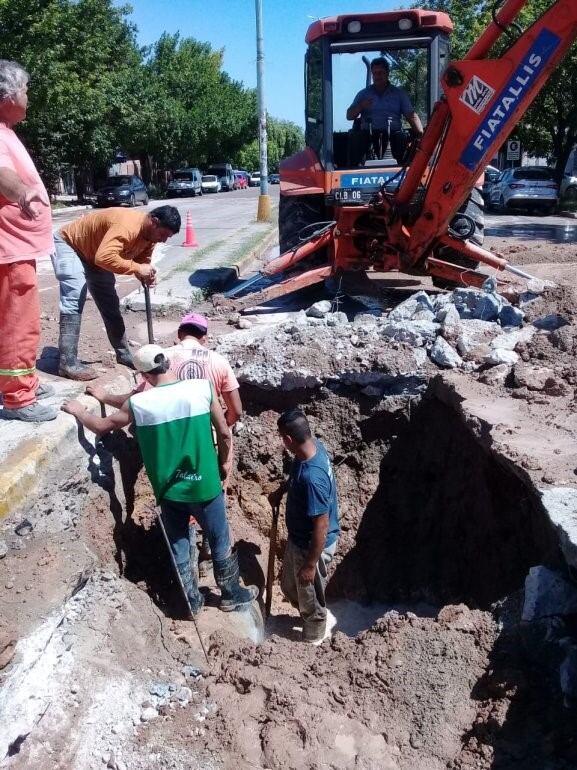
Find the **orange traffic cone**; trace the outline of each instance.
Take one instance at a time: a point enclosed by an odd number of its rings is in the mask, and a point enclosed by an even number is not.
[[[192,215],[190,209],[187,213],[185,227],[185,237],[184,241],[182,245],[186,247],[198,247],[198,243],[192,222]]]

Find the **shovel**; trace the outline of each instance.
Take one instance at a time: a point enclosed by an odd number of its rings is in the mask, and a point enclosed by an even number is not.
[[[265,616],[267,619],[270,615],[272,600],[272,589],[274,578],[275,550],[276,546],[277,535],[280,506],[278,504],[273,506],[273,516],[272,525],[270,533],[268,561],[267,572],[265,611]]]
[[[152,344],[154,343],[154,339],[152,318],[152,314],[150,296],[150,291],[149,286],[143,284],[145,302],[145,306],[147,322],[148,338],[149,343]]]

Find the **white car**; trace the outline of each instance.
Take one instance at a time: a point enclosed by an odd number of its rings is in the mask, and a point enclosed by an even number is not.
[[[203,193],[217,193],[221,191],[221,185],[219,180],[216,175],[203,175],[201,182],[201,186]]]
[[[489,203],[491,208],[502,212],[513,209],[538,210],[544,214],[552,214],[558,205],[559,197],[559,187],[556,182],[553,169],[545,166],[524,166],[504,170],[490,187],[489,194]]]
[[[254,187],[260,186],[261,176],[260,172],[254,172],[250,174],[249,186]]]

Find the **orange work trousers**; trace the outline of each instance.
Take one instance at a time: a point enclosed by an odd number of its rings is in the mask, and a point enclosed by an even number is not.
[[[35,260],[0,264],[0,390],[5,408],[12,409],[27,406],[35,401],[38,382],[36,371],[36,359],[40,334],[40,309]]]

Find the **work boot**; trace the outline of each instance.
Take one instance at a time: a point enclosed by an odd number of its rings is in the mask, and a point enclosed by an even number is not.
[[[26,422],[41,422],[54,420],[58,414],[58,409],[53,407],[40,404],[37,400],[31,404],[23,407],[12,409],[4,407],[0,412],[0,418],[7,420],[18,420]]]
[[[213,569],[216,582],[221,592],[220,610],[227,612],[245,609],[258,597],[258,590],[257,586],[242,587],[239,582],[240,578],[239,571],[238,558],[236,553],[232,553],[230,556],[222,560],[213,560]]]
[[[115,347],[116,355],[116,361],[120,364],[135,371],[135,367],[130,350],[125,336],[124,335],[119,345]]]
[[[81,314],[60,314],[60,330],[59,343],[60,359],[58,372],[59,376],[78,381],[85,381],[96,379],[98,375],[93,369],[82,364],[78,359],[78,345],[81,321]]]
[[[51,397],[56,394],[54,387],[48,384],[39,383],[39,384],[36,390],[36,399],[39,400]]]
[[[188,603],[193,616],[197,616],[201,611],[204,605],[204,598],[198,588],[198,582],[191,568],[190,559],[186,563],[176,563],[184,591],[187,597]]]

